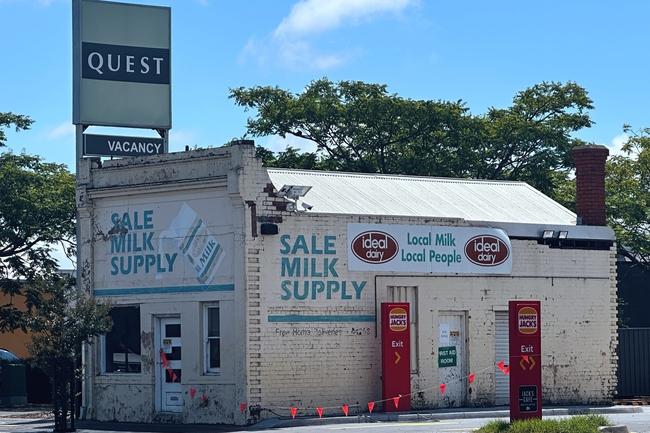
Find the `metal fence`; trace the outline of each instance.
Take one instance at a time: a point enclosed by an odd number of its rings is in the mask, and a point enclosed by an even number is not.
[[[617,389],[618,397],[646,396],[650,395],[650,328],[623,328],[618,331],[619,342],[618,343],[618,384]]]

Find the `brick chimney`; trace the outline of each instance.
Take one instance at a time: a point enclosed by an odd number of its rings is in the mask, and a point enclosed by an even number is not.
[[[609,152],[607,148],[601,145],[586,145],[574,147],[571,152],[576,168],[576,205],[579,225],[606,226],[605,196],[605,163]]]

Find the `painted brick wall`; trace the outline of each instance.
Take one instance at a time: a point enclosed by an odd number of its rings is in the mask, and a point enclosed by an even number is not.
[[[508,299],[521,298],[541,299],[542,303],[544,364],[543,371],[544,401],[556,403],[597,403],[611,400],[615,387],[616,308],[615,251],[596,251],[551,249],[534,241],[513,240],[513,274],[505,277],[399,276],[347,271],[346,229],[348,223],[464,225],[462,221],[383,217],[339,216],[283,212],[263,172],[257,176],[257,193],[250,188],[245,195],[256,203],[258,217],[281,217],[278,235],[247,238],[248,352],[249,402],[288,415],[288,407],[340,406],[344,402],[364,409],[367,402],[381,398],[380,341],[376,326],[376,305],[387,300],[387,287],[393,285],[418,286],[418,343],[419,371],[411,377],[415,407],[435,407],[444,405],[437,392],[438,374],[435,358],[438,311],[455,310],[468,312],[469,371],[481,371],[467,398],[467,404],[477,406],[494,404],[494,311],[506,307]],[[312,236],[321,250],[327,236],[333,236],[337,260],[335,277],[282,277],[282,256],[316,259],[317,272],[321,271],[326,254],[282,254],[281,235],[289,235],[288,244],[292,244],[302,234],[310,245]],[[298,283],[300,296],[306,281],[327,280],[366,282],[358,299],[341,299],[336,292],[328,300],[326,292],[301,300],[283,290],[282,283],[285,278]],[[337,316],[336,321],[291,322],[291,315]]]

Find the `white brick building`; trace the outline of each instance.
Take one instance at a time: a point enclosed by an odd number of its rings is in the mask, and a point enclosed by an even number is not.
[[[78,193],[80,234],[79,255],[82,288],[113,304],[114,330],[85,352],[84,412],[93,419],[143,422],[240,423],[272,415],[265,409],[288,415],[290,405],[313,415],[315,406],[336,407],[347,402],[352,412],[365,411],[367,402],[381,400],[381,349],[379,304],[389,301],[408,301],[411,309],[411,401],[415,408],[507,404],[507,378],[494,365],[507,357],[507,304],[509,299],[536,299],[542,301],[543,397],[546,403],[599,403],[611,400],[616,384],[616,290],[614,233],[607,227],[575,224],[577,216],[523,183],[495,182],[264,169],[254,157],[254,146],[242,143],[222,148],[103,162],[86,160],[81,163]],[[447,245],[416,247],[424,250],[426,263],[405,262],[410,246],[402,245],[394,261],[364,264],[353,257],[352,234],[374,230],[412,235],[420,230],[450,236]],[[509,255],[495,268],[472,265],[459,240],[475,233],[499,235]],[[309,192],[297,202],[297,210],[286,209],[295,203],[277,194],[284,185],[310,186]],[[456,346],[458,359],[454,368],[438,368],[438,352],[440,346]],[[437,388],[442,381],[449,385],[443,398]],[[552,238],[542,239],[544,230],[553,230]],[[472,385],[465,378],[471,372],[477,376]],[[251,411],[239,411],[243,401]],[[566,239],[558,239],[558,232],[566,232]]]

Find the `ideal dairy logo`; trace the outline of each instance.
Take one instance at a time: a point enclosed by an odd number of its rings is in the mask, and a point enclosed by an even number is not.
[[[389,262],[396,256],[399,250],[399,245],[393,236],[381,231],[366,231],[356,236],[352,241],[351,248],[354,255],[359,259],[367,263],[378,264]]]
[[[390,310],[388,319],[389,321],[389,327],[391,331],[397,332],[401,332],[406,330],[408,325],[408,318],[407,313],[405,309],[401,307],[395,307]]]
[[[538,317],[537,310],[532,307],[522,307],[518,312],[517,319],[518,329],[520,333],[529,335],[534,334],[538,331]]]
[[[467,241],[464,248],[465,254],[469,261],[480,266],[496,266],[505,262],[508,258],[510,254],[507,244],[499,238],[491,235],[479,235],[473,237]]]

